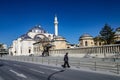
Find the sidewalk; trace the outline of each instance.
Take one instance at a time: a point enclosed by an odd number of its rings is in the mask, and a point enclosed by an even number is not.
[[[116,76],[120,76],[120,74],[113,73],[109,71],[105,70],[98,70],[96,71],[92,69],[88,68],[78,67],[72,66],[69,68],[62,68],[67,70],[71,69],[69,70],[75,70],[89,72],[94,73],[107,75]],[[55,65],[57,64],[51,64],[45,63],[41,64],[43,63],[33,62],[27,62],[29,63],[38,64],[48,66],[60,68],[62,69],[61,65],[63,64],[60,65],[60,64]]]
[[[104,64],[106,64],[106,63],[101,63],[99,62],[101,61],[97,60],[98,62],[96,67],[95,65],[97,64],[93,63],[95,62],[93,61],[97,59],[93,59],[92,61],[94,62],[91,63],[88,61],[91,60],[92,59],[87,59],[86,58],[87,61],[82,63],[81,61],[79,64],[79,61],[83,60],[83,61],[86,59],[82,59],[77,58],[73,58],[69,61],[73,62],[70,64],[72,66],[68,69],[78,70],[82,71],[93,72],[103,74],[113,75],[120,76],[120,68],[118,68],[119,74],[115,73],[117,72],[116,69],[117,70],[116,67],[114,67],[116,65],[110,66],[113,64],[108,63],[110,64],[107,63],[107,65],[105,66]],[[63,68],[60,66],[64,63],[63,62],[62,58],[58,57],[60,58],[56,57],[21,57],[23,56],[20,57],[16,58],[18,57],[14,57],[6,58],[7,59],[3,58],[3,59],[7,60],[11,60],[15,61],[24,62],[38,64],[49,66],[61,68]],[[101,69],[102,68],[108,68],[106,69]],[[76,63],[76,59],[78,60]],[[99,66],[100,68],[100,69],[98,68]],[[115,69],[115,70],[113,70],[111,69]],[[112,68],[113,66],[114,68]],[[86,67],[87,66],[89,67]]]

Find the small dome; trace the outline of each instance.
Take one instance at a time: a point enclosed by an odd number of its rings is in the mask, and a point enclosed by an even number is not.
[[[118,35],[116,36],[120,35],[120,28],[119,26],[116,30],[115,35]]]
[[[118,30],[117,32],[116,30],[115,35],[120,35],[120,32]]]
[[[26,34],[23,35],[19,37],[23,40],[29,39],[33,39]]]
[[[116,29],[115,35],[118,35],[116,36],[120,35],[120,27]]]
[[[42,33],[46,33],[46,32],[40,25],[36,25],[38,26],[34,26],[31,30],[30,28],[29,32]]]
[[[82,39],[93,38],[92,36],[86,33],[86,34],[81,35],[79,39],[80,41]]]
[[[54,36],[54,39],[66,39],[64,37],[60,36]]]
[[[88,34],[84,34],[80,37],[92,37],[92,36]]]

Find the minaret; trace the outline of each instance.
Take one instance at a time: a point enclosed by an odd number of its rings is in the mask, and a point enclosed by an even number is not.
[[[58,23],[57,16],[55,14],[54,22],[55,32],[55,36],[58,36]]]

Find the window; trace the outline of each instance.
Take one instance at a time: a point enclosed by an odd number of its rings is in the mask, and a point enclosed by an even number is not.
[[[93,42],[90,43],[93,44]]]
[[[31,49],[29,49],[29,53],[31,53]]]
[[[86,40],[85,42],[85,46],[88,46],[88,42]]]

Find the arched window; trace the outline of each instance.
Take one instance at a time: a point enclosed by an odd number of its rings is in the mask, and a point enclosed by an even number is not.
[[[85,42],[85,46],[88,46],[88,42],[86,40]]]
[[[48,35],[48,37],[51,37],[51,35]]]
[[[93,42],[90,43],[93,44]]]
[[[31,49],[30,48],[28,52],[31,53]]]

